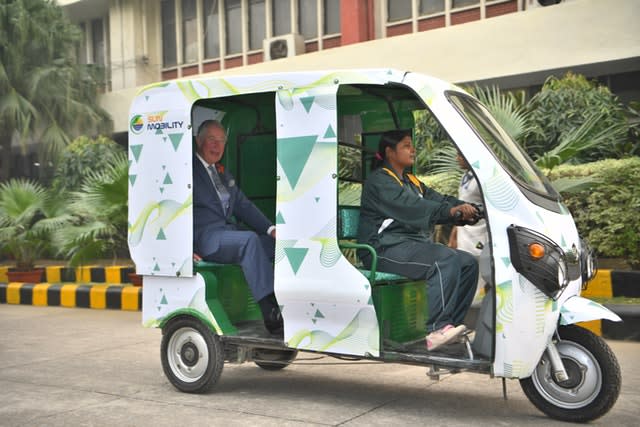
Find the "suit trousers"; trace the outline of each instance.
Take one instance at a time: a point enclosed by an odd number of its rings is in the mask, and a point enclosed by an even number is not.
[[[274,271],[273,262],[275,250],[275,241],[271,236],[258,234],[252,231],[232,230],[219,230],[211,233],[207,238],[216,239],[220,242],[219,248],[216,252],[204,255],[203,260],[224,264],[236,264],[240,265],[252,294],[256,302],[274,292]]]
[[[427,241],[407,240],[396,245],[384,248],[378,251],[378,270],[401,275],[416,280],[426,280],[428,305],[427,334],[448,324],[459,325],[463,323],[466,314],[473,300],[478,279],[478,264],[474,257],[466,252],[450,248],[444,245]]]

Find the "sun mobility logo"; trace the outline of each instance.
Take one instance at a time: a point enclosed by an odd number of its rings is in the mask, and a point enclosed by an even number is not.
[[[131,131],[135,134],[139,134],[143,131],[144,123],[143,119],[141,115],[136,115],[134,116],[133,116],[130,122],[130,127]]]
[[[164,112],[151,113],[147,115],[147,130],[155,130],[155,131],[167,129],[179,129],[183,127],[184,121],[165,121],[165,115],[168,111],[162,111]]]

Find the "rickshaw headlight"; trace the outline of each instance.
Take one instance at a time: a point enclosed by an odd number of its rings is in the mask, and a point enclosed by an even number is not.
[[[538,232],[522,227],[512,225],[507,228],[509,240],[511,261],[515,269],[546,295],[556,300],[569,283],[569,274],[566,256],[563,250],[551,240]]]

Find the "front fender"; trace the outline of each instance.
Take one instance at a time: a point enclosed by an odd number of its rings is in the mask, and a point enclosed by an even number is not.
[[[622,320],[618,315],[600,304],[585,298],[578,296],[573,296],[566,300],[560,308],[560,325],[567,325],[579,322],[602,319],[606,319],[617,322]]]

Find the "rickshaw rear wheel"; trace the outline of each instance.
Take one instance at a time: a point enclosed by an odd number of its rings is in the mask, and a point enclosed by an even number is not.
[[[254,352],[253,357],[259,360],[254,360],[254,363],[261,368],[270,371],[275,371],[283,369],[289,365],[297,356],[298,350],[286,350],[264,349],[255,349]]]
[[[521,386],[528,399],[542,412],[555,419],[571,422],[587,422],[598,418],[607,413],[617,400],[621,385],[621,375],[619,365],[615,356],[605,341],[588,330],[575,325],[560,326],[558,332],[560,339],[556,344],[569,378],[569,380],[558,382],[553,375],[550,361],[545,353],[530,378],[520,379]]]
[[[223,346],[217,337],[199,320],[189,317],[179,317],[169,321],[163,328],[163,336],[161,344],[161,360],[164,373],[174,387],[181,391],[191,393],[203,393],[211,389],[221,376],[224,364],[224,357]]]

